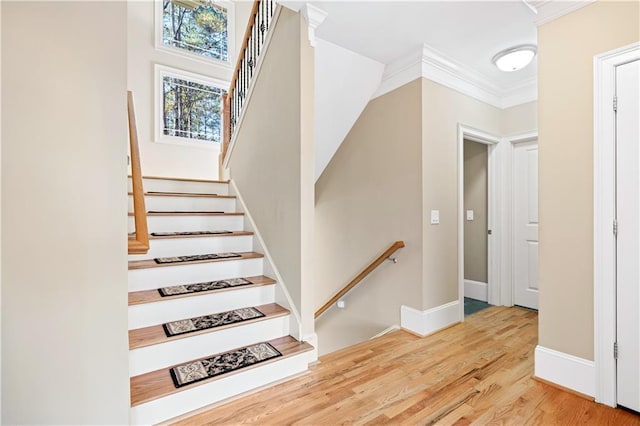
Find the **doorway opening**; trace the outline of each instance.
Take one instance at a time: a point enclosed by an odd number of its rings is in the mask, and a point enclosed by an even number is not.
[[[489,306],[488,301],[488,241],[490,230],[488,224],[488,145],[470,140],[466,138],[463,143],[463,189],[464,229],[464,303],[465,317]]]
[[[464,320],[465,313],[476,312],[489,304],[496,305],[500,304],[499,274],[500,244],[494,237],[500,226],[500,208],[499,197],[500,189],[498,153],[497,149],[500,138],[492,134],[459,124],[458,129],[458,266],[460,321]]]

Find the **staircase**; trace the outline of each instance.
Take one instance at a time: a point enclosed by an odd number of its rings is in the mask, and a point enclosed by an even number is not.
[[[158,423],[223,400],[257,389],[307,370],[313,346],[298,341],[289,335],[290,311],[276,302],[276,280],[263,275],[264,255],[253,250],[257,245],[252,232],[245,230],[244,213],[236,211],[236,197],[229,194],[229,182],[145,177],[144,183],[150,238],[150,251],[143,255],[129,255],[129,362],[131,393],[130,420],[132,424]],[[227,363],[237,363],[237,353],[247,353],[247,347],[266,342],[281,355],[270,358],[261,358],[253,364],[229,371],[216,369],[216,375],[178,387],[170,370],[176,366],[225,354]],[[199,321],[173,322],[222,313],[214,317],[217,327],[184,331],[185,322],[191,326]],[[202,289],[203,285],[192,287],[201,291],[187,293],[184,287],[174,287],[240,278],[240,286],[216,282],[215,289]],[[231,252],[234,257],[202,258],[174,263],[176,256],[209,255]],[[253,315],[237,322],[228,322],[247,311]],[[225,232],[212,234],[183,234],[203,231]],[[129,212],[129,232],[133,231],[133,217]],[[169,263],[157,263],[156,258],[162,258]],[[129,211],[133,208],[130,194]]]

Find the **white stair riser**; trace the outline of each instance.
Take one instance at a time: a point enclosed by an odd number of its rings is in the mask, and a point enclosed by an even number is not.
[[[135,305],[130,306],[128,310],[129,322],[129,330],[136,329],[162,323],[236,309],[248,306],[256,306],[275,302],[275,285],[266,285],[219,292],[215,292],[196,296],[177,298],[166,297],[159,302]]]
[[[143,179],[143,188],[145,192],[167,192],[190,193],[201,193],[223,195],[228,195],[228,184],[224,183],[199,182],[183,181],[178,181],[155,179]],[[131,179],[130,177],[128,180],[128,191],[132,192]]]
[[[146,211],[212,211],[235,212],[235,198],[229,198],[193,197],[180,197],[158,196],[146,196],[145,201]],[[128,211],[133,211],[133,197],[129,195]]]
[[[195,264],[138,269],[128,270],[129,291],[137,291],[155,289],[160,287],[209,281],[238,277],[255,276],[263,274],[263,258],[251,258],[253,259],[230,260]]]
[[[257,366],[215,381],[178,392],[174,394],[133,407],[130,412],[130,424],[154,424],[200,408],[278,381],[303,372],[307,370],[308,360],[304,353],[295,356]]]
[[[212,355],[266,340],[287,336],[289,332],[289,323],[288,316],[283,316],[253,323],[184,338],[161,344],[131,350],[129,357],[129,370],[130,376],[134,376]]]
[[[193,231],[220,230],[239,231],[243,230],[244,220],[243,215],[233,216],[218,216],[194,215],[192,216],[148,216],[147,219],[149,232],[176,232]],[[133,216],[128,216],[128,232],[133,232],[135,228]]]
[[[225,252],[243,252],[252,251],[253,243],[251,235],[243,236],[203,237],[185,238],[151,239],[149,252],[142,255],[129,255],[127,259],[132,260],[152,259],[158,257],[166,257],[186,255],[203,254]]]

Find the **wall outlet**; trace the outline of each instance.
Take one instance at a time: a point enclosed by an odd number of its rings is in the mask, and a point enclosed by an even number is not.
[[[473,221],[474,219],[474,211],[472,210],[467,210],[466,213],[466,220],[469,221]]]
[[[337,303],[337,307],[341,309],[344,309],[346,306],[346,302],[343,300],[338,300]]]

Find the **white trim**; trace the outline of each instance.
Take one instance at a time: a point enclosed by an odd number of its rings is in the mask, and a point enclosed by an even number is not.
[[[500,299],[503,305],[508,306],[513,306],[514,285],[513,274],[513,224],[514,220],[513,191],[513,175],[514,145],[521,143],[530,142],[538,139],[538,132],[535,130],[506,136],[502,139],[505,141],[503,149],[504,155],[503,180],[503,230],[501,238],[502,254],[502,265],[501,274],[502,282],[500,295]]]
[[[612,231],[612,225],[615,213],[615,118],[612,106],[613,97],[615,92],[615,67],[640,58],[640,43],[635,43],[595,56],[593,61],[594,65],[594,235],[594,353],[596,372],[596,387],[595,398],[597,402],[612,406],[616,406],[616,364],[613,356],[612,349],[616,334],[615,247],[616,243]]]
[[[422,311],[403,305],[401,307],[401,327],[421,336],[425,336],[460,322],[459,316],[460,304],[458,300],[430,309]]]
[[[553,21],[561,17],[584,7],[594,2],[596,0],[565,1],[554,0],[552,1],[545,1],[537,7],[537,18],[535,21],[536,26],[540,26]]]
[[[477,281],[465,279],[464,282],[464,291],[463,295],[466,297],[486,302],[488,301],[488,284],[484,282]]]
[[[309,42],[312,47],[316,47],[316,40],[315,31],[318,26],[322,24],[328,15],[327,12],[319,8],[308,3],[306,3],[302,10],[302,14],[307,22],[308,38]]]
[[[226,61],[201,55],[187,50],[172,46],[168,46],[163,43],[163,34],[162,17],[163,13],[162,8],[163,0],[154,0],[154,40],[156,50],[185,58],[191,60],[215,66],[228,71],[232,71],[233,64],[236,62],[235,41],[235,5],[232,1],[218,0],[212,2],[222,7],[227,10],[227,59]]]
[[[595,367],[594,362],[577,357],[541,346],[537,345],[535,351],[535,367],[534,376],[541,379],[548,381],[589,396],[593,396],[595,389]]]
[[[291,311],[289,331],[291,335],[298,340],[303,340],[302,331],[302,322],[300,313],[295,305],[283,279],[263,238],[250,212],[247,208],[243,197],[233,179],[230,179],[229,183],[232,195],[236,195],[237,198],[236,211],[245,213],[244,216],[246,224],[245,229],[253,231],[255,241],[258,245],[257,249],[264,254],[264,259],[269,263],[264,265],[264,268],[271,271],[275,275],[276,287],[281,292],[286,302],[282,303],[279,299],[277,302]],[[305,339],[313,339],[313,336],[304,336]],[[318,348],[316,343],[313,348]],[[317,343],[317,335],[314,342]]]
[[[401,329],[400,325],[396,324],[390,326],[373,336],[368,340],[371,340],[377,338],[394,331]]]
[[[421,52],[414,52],[401,58],[390,64],[386,65],[379,88],[372,94],[372,100],[394,90],[417,79],[422,77],[421,59],[422,60]]]
[[[376,98],[416,79],[421,77],[426,78],[481,101],[502,109],[537,100],[537,79],[534,77],[521,82],[509,88],[505,89],[499,87],[484,76],[426,44],[419,50],[411,53],[386,66],[382,81],[377,91],[373,94],[372,98]]]
[[[162,127],[163,122],[162,118],[164,101],[163,96],[163,77],[168,76],[194,82],[200,84],[216,87],[225,91],[230,86],[227,81],[206,76],[159,64],[154,64],[154,115],[153,119],[154,125],[154,142],[171,144],[210,150],[220,152],[220,142],[204,141],[174,136],[164,135]]]
[[[230,159],[234,150],[238,134],[245,117],[247,108],[250,103],[256,82],[259,78],[262,65],[266,56],[267,56],[273,33],[275,32],[281,11],[283,6],[277,4],[266,38],[261,49],[261,53],[258,58],[253,76],[250,81],[243,107],[235,127],[236,131],[231,138],[226,156],[222,165],[222,169],[228,169]]]
[[[487,250],[488,258],[488,302],[493,305],[500,305],[501,271],[500,265],[501,259],[501,243],[500,239],[502,224],[502,220],[500,208],[502,197],[502,184],[499,173],[501,163],[498,148],[501,138],[490,133],[458,123],[458,160],[457,164],[458,192],[458,212],[457,216],[458,226],[458,288],[459,320],[464,321],[464,139],[470,140],[488,145],[488,226],[492,230],[492,234],[488,239],[488,246]]]

